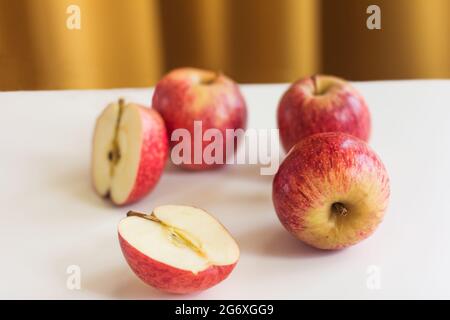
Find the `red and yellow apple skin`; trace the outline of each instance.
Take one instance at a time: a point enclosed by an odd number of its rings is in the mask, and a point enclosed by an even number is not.
[[[346,81],[337,77],[320,75],[310,77],[301,79],[291,85],[285,93],[280,101],[277,112],[278,124],[280,131],[280,136],[283,147],[287,152],[296,142],[305,137],[316,133],[327,132],[344,132],[355,136],[367,142],[370,136],[371,126],[371,119],[369,110],[365,101],[361,94]]]
[[[226,129],[245,129],[247,120],[247,110],[245,101],[236,83],[224,75],[210,71],[191,68],[182,68],[171,71],[156,86],[152,102],[153,107],[161,114],[164,119],[170,139],[174,130],[182,128],[187,129],[190,133],[192,138],[191,145],[191,163],[183,163],[182,167],[193,170],[211,169],[221,167],[226,161],[226,151],[232,141],[226,138]],[[224,139],[223,148],[223,162],[207,164],[202,157],[200,163],[194,163],[194,121],[202,121],[203,134],[207,129],[214,128],[220,130]],[[203,141],[201,151],[203,156],[203,151],[210,141]],[[234,152],[237,147],[237,139],[233,138],[234,142],[234,150],[230,148]],[[172,147],[178,142],[170,141]]]
[[[143,130],[142,135],[142,144],[140,161],[138,170],[136,176],[134,185],[126,201],[117,205],[126,205],[137,201],[152,191],[159,181],[165,166],[168,156],[168,140],[167,133],[163,119],[158,112],[150,108],[139,106],[139,111],[141,115],[142,126]]]
[[[155,260],[142,253],[127,242],[119,233],[119,242],[124,256],[131,269],[145,283],[153,287],[166,292],[180,294],[186,294],[205,290],[217,284],[227,278],[238,262],[232,264],[223,266],[212,265],[205,270],[201,271],[196,274],[190,271],[177,268]]]
[[[284,227],[298,239],[316,248],[333,250],[340,249],[356,244],[371,235],[382,220],[387,207],[390,193],[389,177],[383,164],[379,158],[364,141],[347,134],[334,132],[317,134],[304,138],[292,148],[278,170],[273,182],[273,192],[272,196],[275,209],[279,219]]]

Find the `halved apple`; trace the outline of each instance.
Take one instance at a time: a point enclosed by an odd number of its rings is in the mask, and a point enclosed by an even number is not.
[[[130,211],[127,215],[119,224],[118,231],[121,248],[127,262],[138,277],[146,283],[158,289],[173,293],[188,293],[208,289],[225,279],[234,268],[239,258],[239,247],[227,230],[213,217],[202,209],[186,206],[166,205],[155,208],[151,214],[146,214]]]
[[[94,134],[92,164],[92,176],[95,189],[99,195],[110,198],[114,204],[121,205],[131,203],[146,195],[158,182],[167,159],[168,149],[168,141],[166,129],[163,120],[157,111],[131,103],[127,105],[121,98],[117,103],[113,103],[107,106],[97,120]]]

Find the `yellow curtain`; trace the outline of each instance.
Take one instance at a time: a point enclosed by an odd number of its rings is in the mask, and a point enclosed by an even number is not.
[[[435,78],[450,77],[450,0],[379,0],[375,3],[381,7],[381,30],[366,29],[367,8],[374,1],[358,0],[335,1],[330,0],[83,0],[0,0],[0,90],[132,87],[153,85],[164,73],[173,68],[186,65],[221,70],[241,82],[270,82],[291,81],[303,75],[320,72],[335,74],[354,80],[397,78]],[[67,10],[72,4],[80,8],[80,29],[69,29],[66,24],[71,15]]]

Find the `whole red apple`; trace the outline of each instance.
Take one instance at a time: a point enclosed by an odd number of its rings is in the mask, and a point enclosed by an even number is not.
[[[291,85],[289,89],[284,94],[278,106],[278,126],[280,130],[280,136],[284,149],[287,151],[297,142],[301,139],[312,134],[324,132],[344,132],[355,136],[365,141],[368,141],[371,129],[371,123],[370,112],[364,99],[360,93],[346,81],[337,77],[322,75],[317,75],[310,77],[301,79]]]
[[[188,293],[207,289],[219,283],[229,275],[235,266],[239,258],[239,247],[225,228],[214,218],[203,210],[188,206],[166,205],[155,208],[151,214],[144,214],[130,211],[125,219],[120,222],[118,230],[120,246],[127,262],[131,268],[142,281],[158,289],[173,293]]]
[[[273,182],[273,203],[279,219],[285,228],[300,240],[314,247],[322,249],[341,249],[355,244],[371,235],[382,220],[388,204],[390,192],[388,175],[382,162],[367,143],[351,135],[335,132],[312,135],[303,139],[292,148],[278,170]]]
[[[110,198],[114,204],[121,205],[128,204],[138,200],[150,192],[158,182],[166,163],[168,151],[168,141],[166,129],[163,120],[157,111],[132,103],[126,104],[121,98],[118,103],[113,103],[107,106],[97,120],[94,135],[92,159],[92,177],[95,189],[99,195]]]
[[[192,68],[181,68],[172,71],[165,76],[156,86],[152,102],[153,107],[159,112],[164,119],[170,138],[174,138],[173,134],[176,129],[186,129],[190,136],[188,152],[183,155],[184,160],[180,164],[186,169],[200,170],[220,167],[226,163],[226,158],[236,151],[237,145],[237,138],[226,134],[226,129],[245,129],[247,116],[246,105],[243,97],[236,83],[224,75],[220,73]],[[203,139],[203,133],[209,129],[214,129],[222,135],[223,141],[217,141],[220,145],[215,155],[216,161],[210,161],[204,158],[205,150],[214,139]],[[197,132],[194,122],[201,126],[201,132]],[[180,142],[171,140],[172,148]]]

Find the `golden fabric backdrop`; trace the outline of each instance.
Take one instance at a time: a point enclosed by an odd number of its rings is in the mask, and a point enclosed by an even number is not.
[[[152,86],[164,73],[173,68],[186,65],[220,70],[241,82],[272,82],[291,81],[303,75],[320,72],[334,74],[355,80],[398,78],[435,78],[450,77],[450,0],[386,0],[382,1],[350,0],[344,1],[320,0],[96,0],[0,0],[0,90],[123,87]],[[377,4],[381,9],[381,30],[368,30],[366,26],[367,6]],[[66,9],[71,5],[77,5],[80,10],[81,28],[72,30],[65,25],[70,15]]]

